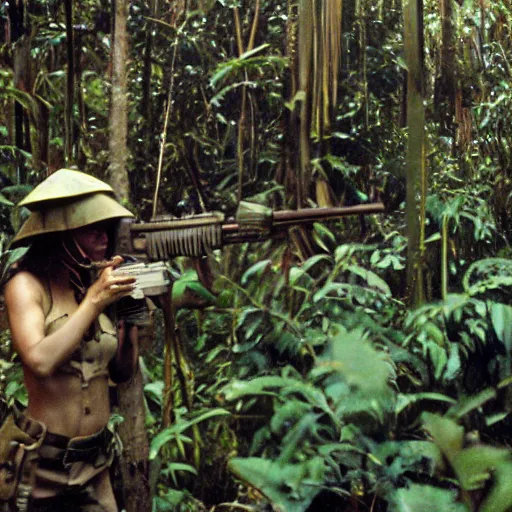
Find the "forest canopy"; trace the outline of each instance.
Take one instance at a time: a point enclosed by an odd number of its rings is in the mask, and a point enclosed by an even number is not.
[[[166,262],[173,277],[172,308],[156,311],[156,327],[142,354],[140,378],[124,391],[116,416],[135,477],[126,486],[126,510],[272,510],[288,512],[335,510],[507,511],[512,509],[511,395],[512,375],[512,269],[509,220],[512,185],[512,8],[509,1],[333,0],[81,0],[14,0],[0,3],[0,244],[3,273],[21,252],[9,250],[9,241],[28,213],[14,205],[50,173],[63,167],[79,169],[111,183],[119,198],[143,222],[159,215],[181,216],[219,211],[229,219],[244,200],[278,210],[349,206],[382,202],[386,212],[291,227],[283,237],[227,246],[207,254],[208,284],[199,264],[181,256]],[[4,319],[0,345],[0,397],[10,406],[27,404],[21,373]],[[138,427],[130,425],[127,411],[137,411]]]

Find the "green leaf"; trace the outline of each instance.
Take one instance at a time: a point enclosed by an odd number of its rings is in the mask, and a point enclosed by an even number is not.
[[[508,512],[512,507],[512,464],[509,462],[500,464],[494,471],[494,475],[495,484],[480,507],[479,512]]]
[[[452,420],[432,413],[426,412],[422,414],[422,419],[425,429],[429,432],[437,446],[439,447],[448,460],[452,463],[456,456],[461,452],[463,445],[464,433],[464,429]]]
[[[363,393],[376,399],[389,398],[389,381],[391,374],[389,363],[384,360],[385,354],[374,349],[371,343],[366,339],[361,329],[349,331],[338,324],[339,332],[333,336],[328,353],[330,358],[323,358],[319,365],[331,367],[341,375],[351,388],[359,390]]]
[[[157,381],[150,382],[144,385],[144,392],[150,396],[157,404],[161,405],[163,400],[164,381],[160,380],[155,380]]]
[[[321,489],[324,479],[326,468],[322,457],[316,457],[299,464],[284,464],[260,458],[253,457],[249,458],[233,458],[228,463],[228,468],[235,476],[261,492],[271,502],[273,509],[277,512],[305,512]]]
[[[173,283],[172,292],[172,298],[173,304],[177,307],[204,307],[215,303],[216,298],[199,280],[196,271],[189,271],[183,275]]]
[[[474,490],[482,488],[491,477],[491,475],[501,464],[505,463],[508,465],[512,465],[512,456],[510,450],[496,447],[482,445],[467,448],[458,453],[453,460],[453,466],[463,489],[468,490]],[[508,505],[512,505],[511,501]]]
[[[270,43],[265,43],[244,53],[237,59],[241,61],[246,60],[261,52],[266,49],[270,47]]]
[[[176,472],[187,472],[193,474],[194,476],[198,476],[198,472],[196,468],[188,464],[177,462],[170,462],[164,470],[162,470],[162,475],[170,475],[172,479],[175,486],[178,487],[179,483],[176,476]]]
[[[298,101],[299,102],[304,102],[306,99],[306,95],[305,91],[300,90],[296,92],[296,93],[290,102],[285,102],[285,104],[284,104],[286,108],[293,112]]]
[[[449,409],[446,416],[457,420],[462,418],[466,415],[474,410],[479,408],[492,399],[496,398],[496,391],[492,388],[487,388],[476,395],[460,399],[459,402]]]
[[[256,278],[261,278],[264,273],[271,268],[272,262],[270,259],[266,259],[257,263],[253,265],[247,270],[244,273],[241,278],[241,283],[243,286],[247,285],[248,281],[253,278],[258,277]]]
[[[224,387],[220,392],[223,399],[227,401],[234,401],[246,396],[255,395],[271,395],[275,394],[272,390],[279,390],[285,386],[290,385],[296,382],[294,379],[277,376],[265,376],[253,379],[249,381],[234,380]]]
[[[231,416],[230,412],[221,408],[217,408],[208,411],[190,420],[179,422],[163,430],[153,438],[150,448],[149,459],[152,460],[158,455],[163,445],[175,438],[180,434],[184,432],[194,425],[215,417],[226,416]]]
[[[462,370],[461,360],[459,352],[459,345],[456,343],[450,343],[450,352],[447,363],[443,378],[446,383],[454,379],[461,374]]]
[[[359,276],[366,281],[369,287],[378,289],[382,293],[387,296],[391,296],[391,291],[387,283],[375,273],[371,271],[357,265],[349,265],[347,269]]]
[[[395,408],[395,413],[398,414],[402,413],[405,409],[416,402],[426,400],[439,402],[443,403],[454,404],[457,402],[452,398],[447,396],[440,393],[428,392],[422,392],[424,393],[408,394],[398,394],[397,398],[397,402]]]
[[[389,504],[389,512],[395,512],[469,512],[465,505],[456,502],[457,496],[456,491],[447,490],[427,485],[412,484],[405,488],[401,488],[393,492],[390,497]]]
[[[333,259],[329,256],[324,254],[320,254],[312,256],[303,263],[302,268],[306,271],[308,271],[318,263],[322,261],[331,262],[332,260]]]
[[[25,256],[29,249],[29,247],[20,247],[7,251],[2,254],[2,274],[0,279],[0,283],[3,282],[11,266]]]
[[[512,307],[508,305],[499,303],[490,303],[490,310],[492,325],[498,338],[504,345],[508,353],[512,352]]]
[[[1,193],[0,194],[0,204],[2,204],[8,206],[14,206],[14,203],[10,201]]]

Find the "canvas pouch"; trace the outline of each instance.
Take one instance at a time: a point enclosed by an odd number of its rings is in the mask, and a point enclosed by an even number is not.
[[[24,466],[28,458],[33,459],[36,455],[36,451],[40,446],[44,438],[47,429],[41,424],[29,434],[21,429],[17,424],[15,418],[15,414],[11,413],[6,418],[0,428],[0,502],[10,500],[14,497],[23,474]]]

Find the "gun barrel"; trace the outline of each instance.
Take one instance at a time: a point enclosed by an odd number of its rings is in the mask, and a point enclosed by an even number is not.
[[[325,220],[353,215],[364,215],[382,213],[386,210],[383,203],[370,203],[344,207],[321,208],[317,208],[294,210],[285,210],[273,212],[273,226],[284,226],[288,224],[305,224],[321,220]]]

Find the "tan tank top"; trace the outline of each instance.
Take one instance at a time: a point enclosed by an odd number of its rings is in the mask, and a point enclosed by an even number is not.
[[[101,313],[96,322],[96,328],[92,338],[82,340],[80,347],[73,353],[71,359],[62,365],[58,370],[60,372],[73,374],[80,378],[83,388],[88,387],[91,380],[98,377],[104,376],[108,376],[108,365],[110,361],[116,353],[118,343],[115,326],[108,316],[104,313]],[[48,284],[45,288],[48,295],[50,308],[45,320],[45,331],[46,335],[56,331],[68,320],[69,314],[59,310],[60,308],[52,301],[51,288]]]

